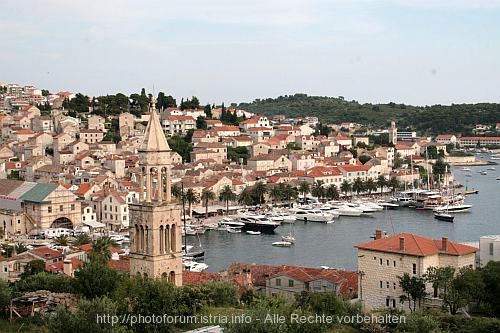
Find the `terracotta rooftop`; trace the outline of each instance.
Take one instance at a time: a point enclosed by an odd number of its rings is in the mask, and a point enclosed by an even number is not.
[[[463,255],[476,252],[480,249],[477,248],[449,241],[446,241],[446,251],[443,247],[444,239],[440,240],[436,240],[418,235],[409,233],[401,233],[357,245],[355,247],[359,249],[363,249],[375,251],[394,253],[401,253],[409,255],[422,257],[442,253],[450,255]],[[401,239],[404,239],[404,250],[400,250]]]

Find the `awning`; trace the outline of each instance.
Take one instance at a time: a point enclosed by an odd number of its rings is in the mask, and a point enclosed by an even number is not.
[[[104,228],[105,226],[105,224],[95,221],[83,221],[83,225],[84,224],[92,228]]]

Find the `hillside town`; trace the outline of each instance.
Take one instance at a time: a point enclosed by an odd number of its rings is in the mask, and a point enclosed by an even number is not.
[[[298,204],[311,205],[325,211],[311,214],[332,217],[320,221],[328,223],[370,204],[353,201],[365,197],[385,209],[402,206],[409,195],[427,196],[420,209],[433,209],[444,218],[454,209],[469,209],[462,198],[475,192],[458,187],[450,168],[493,165],[500,142],[500,136],[482,136],[480,131],[500,131],[500,123],[477,125],[477,136],[461,136],[457,133],[443,133],[433,136],[422,136],[415,132],[398,130],[396,120],[388,120],[388,128],[376,128],[356,123],[324,124],[316,117],[289,118],[284,115],[262,115],[223,105],[204,108],[159,107],[154,96],[150,96],[148,110],[139,116],[125,110],[117,115],[98,114],[93,108],[77,113],[67,107],[77,94],[68,92],[51,93],[33,86],[0,84],[0,224],[3,240],[0,279],[11,282],[19,281],[32,260],[43,260],[45,271],[72,277],[89,259],[93,240],[109,236],[115,241],[108,266],[119,273],[167,279],[175,285],[197,285],[210,281],[229,281],[243,289],[252,289],[268,296],[279,296],[291,300],[302,292],[332,292],[350,299],[359,299],[365,307],[407,309],[407,304],[399,300],[403,293],[400,276],[424,277],[430,267],[476,268],[499,258],[500,236],[486,235],[468,244],[450,241],[446,235],[436,235],[436,239],[406,232],[389,235],[381,230],[372,230],[373,238],[353,245],[357,252],[357,270],[329,267],[306,267],[295,265],[272,265],[239,261],[218,272],[206,272],[207,265],[182,259],[191,255],[185,241],[186,237],[222,227],[224,231],[238,232],[237,215],[249,209],[262,215],[277,207],[307,208]],[[427,297],[421,306],[438,307],[443,303],[437,290],[427,283]],[[292,246],[295,239],[290,235],[281,242],[275,246]],[[441,190],[460,193],[461,201],[454,202],[456,194],[441,197]],[[88,235],[88,242],[76,245],[70,241],[83,235]],[[490,162],[477,153],[492,152]],[[249,234],[263,232],[267,229],[249,229]],[[336,205],[334,211],[325,213],[327,205]],[[361,209],[359,215],[374,211]],[[302,219],[313,222],[314,215]],[[295,211],[294,221],[301,213]]]

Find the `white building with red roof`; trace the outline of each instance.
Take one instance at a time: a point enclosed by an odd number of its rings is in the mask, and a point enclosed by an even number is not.
[[[470,267],[475,268],[476,252],[480,250],[474,247],[449,241],[447,237],[437,240],[409,233],[402,233],[384,237],[381,230],[375,230],[375,240],[356,245],[358,252],[358,273],[360,277],[359,290],[360,298],[367,307],[375,308],[392,307],[390,308],[408,309],[407,304],[401,304],[398,297],[404,293],[399,285],[399,277],[406,273],[413,277],[422,277],[429,267],[444,267],[451,266],[455,268]],[[429,298],[438,297],[430,285],[426,285]]]

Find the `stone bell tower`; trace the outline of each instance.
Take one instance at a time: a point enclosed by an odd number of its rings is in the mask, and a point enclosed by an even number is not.
[[[153,96],[151,111],[151,116],[145,132],[144,138],[138,151],[140,168],[139,181],[139,201],[129,205],[130,221],[130,276],[138,275],[154,278],[164,278],[178,286],[182,285],[181,206],[172,200],[171,191],[171,172],[170,149],[159,120],[155,105],[155,100]]]

